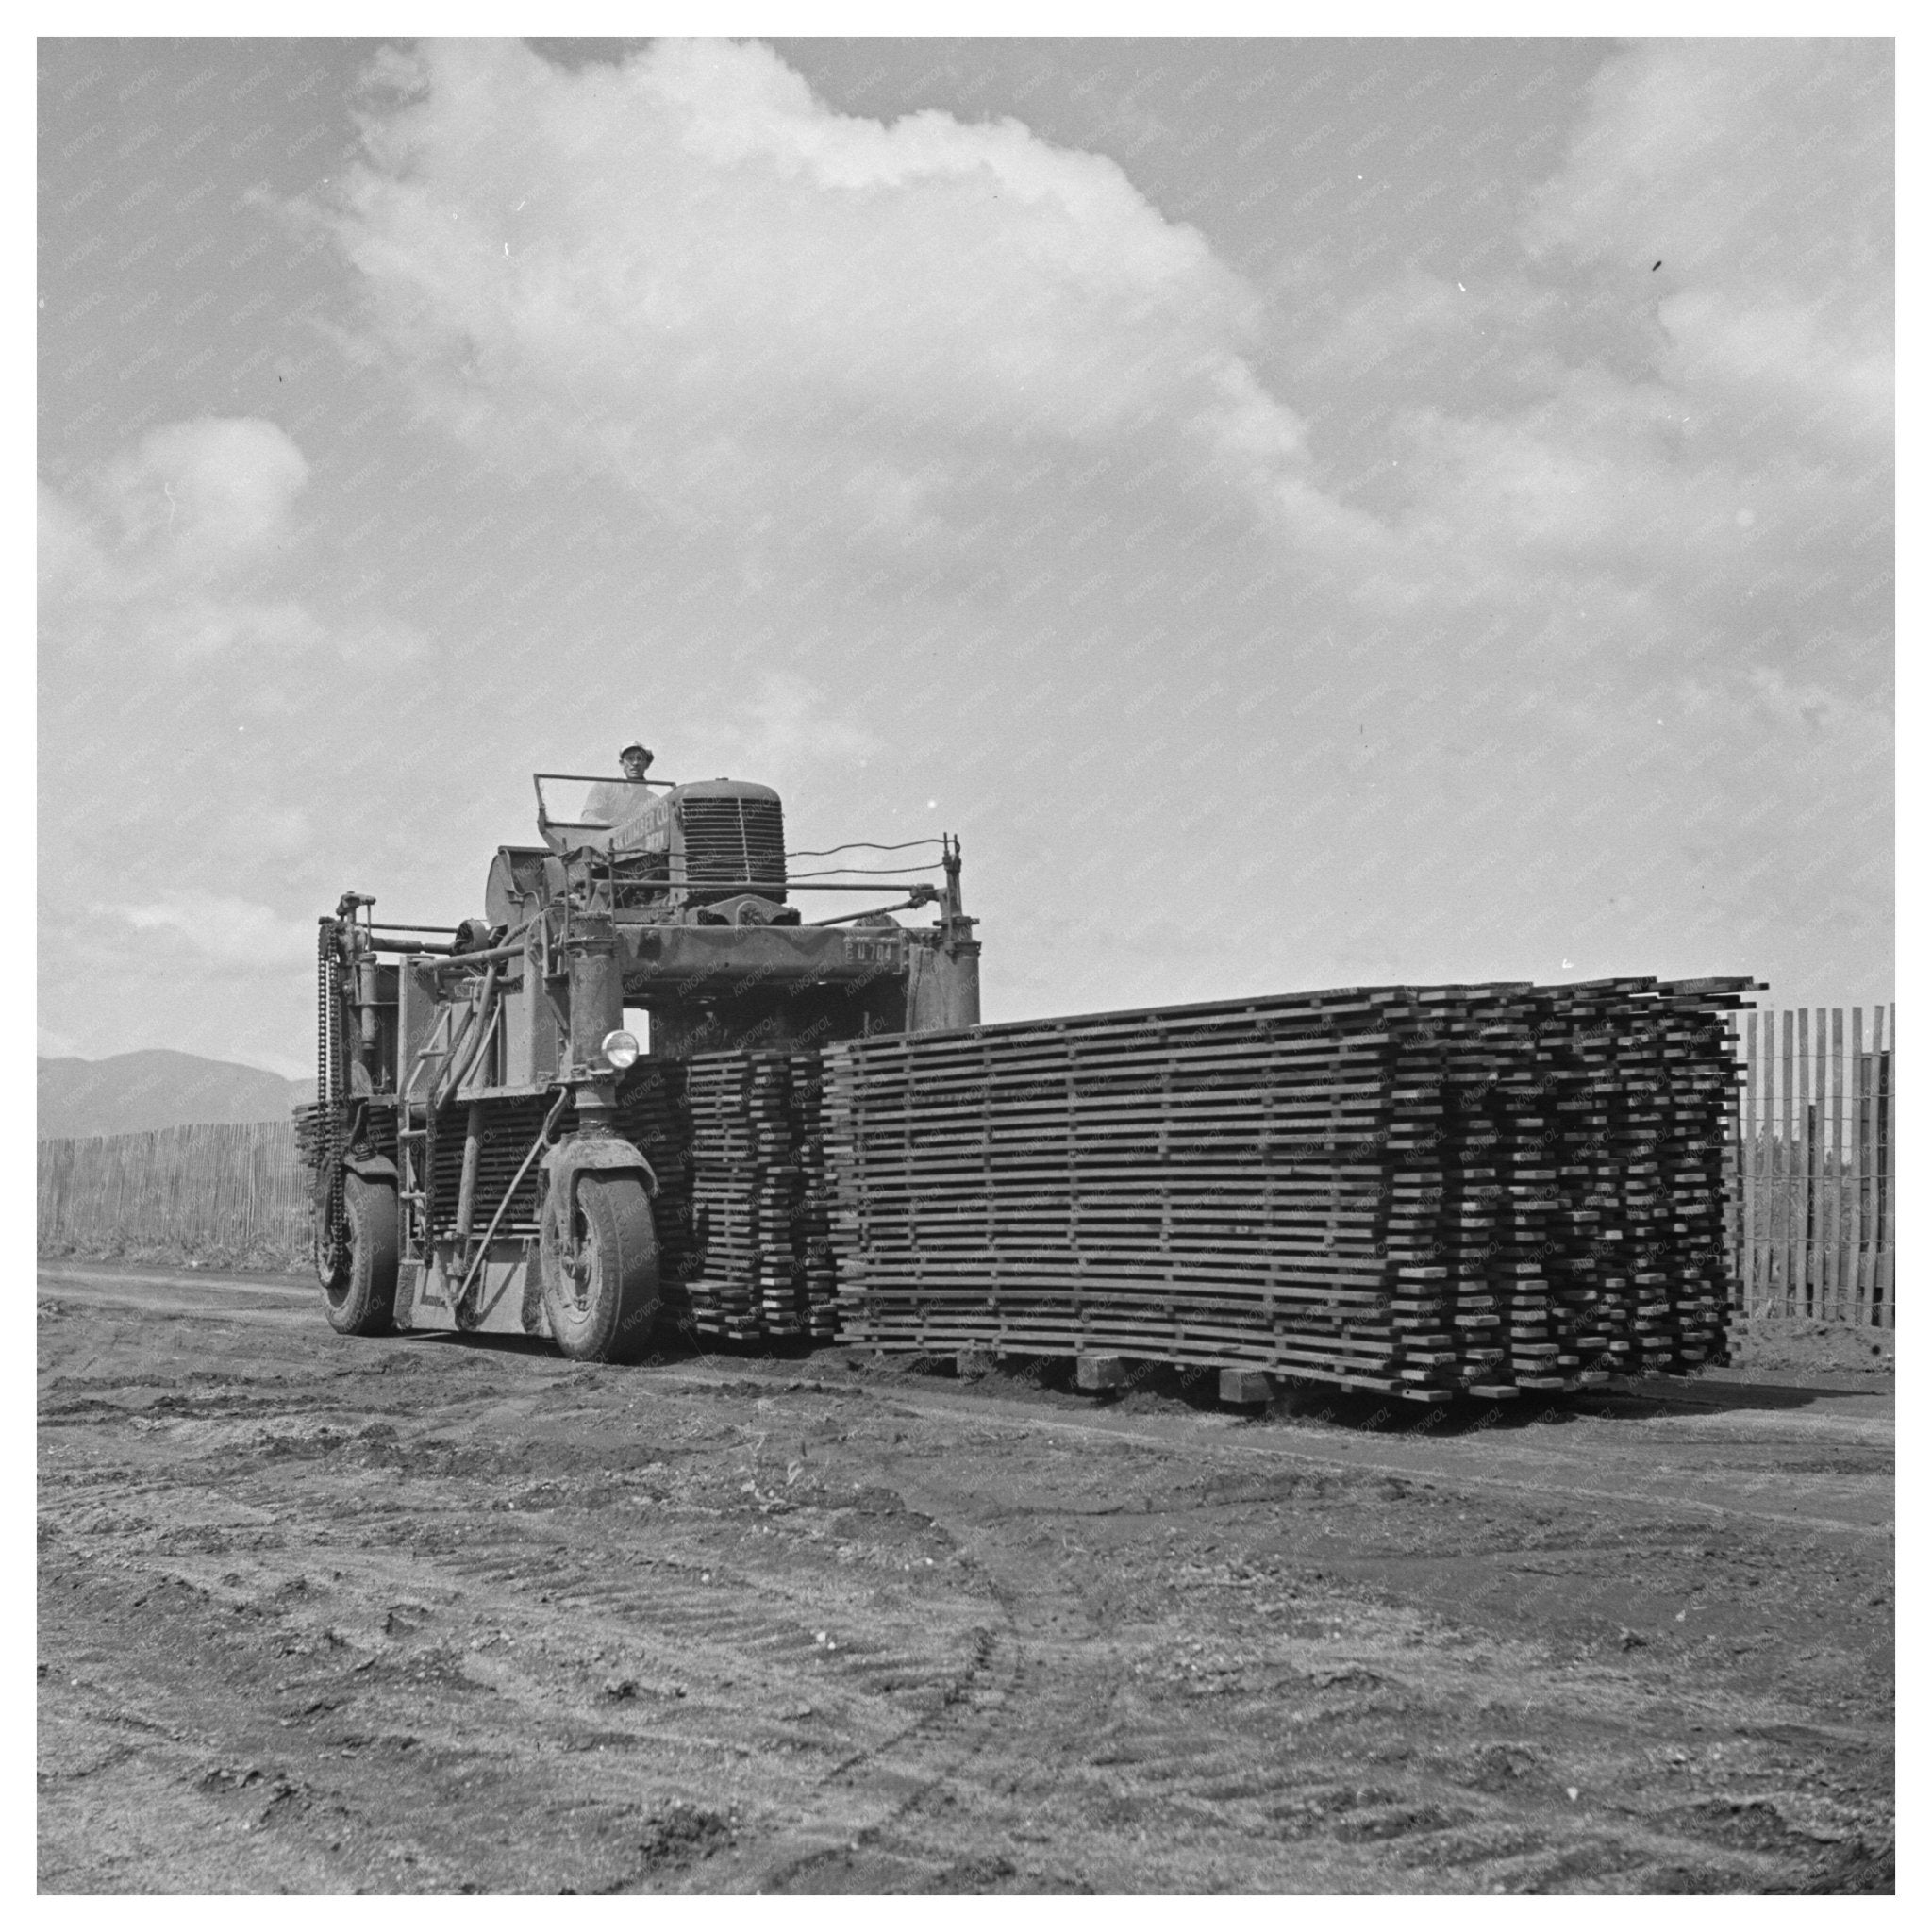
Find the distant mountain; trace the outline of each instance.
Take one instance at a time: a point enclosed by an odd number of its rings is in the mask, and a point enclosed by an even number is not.
[[[38,1058],[37,1138],[77,1138],[135,1132],[185,1124],[288,1120],[292,1107],[312,1092],[312,1082],[293,1082],[259,1069],[158,1048],[91,1060],[70,1058]]]

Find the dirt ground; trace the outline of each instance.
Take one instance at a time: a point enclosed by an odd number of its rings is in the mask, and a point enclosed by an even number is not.
[[[517,1344],[338,1339],[300,1281],[44,1263],[40,1274],[39,1876],[43,1891],[1868,1891],[1892,1889],[1893,1413],[1890,1338],[1751,1337],[1733,1370],[1558,1407],[1431,1411],[1303,1393],[1255,1418],[1218,1409],[1212,1379],[1156,1374],[1103,1407],[1042,1366],[970,1381],[832,1351],[790,1359],[689,1356],[633,1370],[588,1369]]]

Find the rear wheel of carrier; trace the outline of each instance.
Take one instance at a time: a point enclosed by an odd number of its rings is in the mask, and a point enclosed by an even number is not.
[[[584,1174],[576,1179],[575,1212],[570,1211],[563,1189],[554,1189],[544,1209],[541,1255],[544,1310],[553,1336],[565,1356],[577,1360],[620,1362],[638,1359],[648,1341],[658,1300],[658,1250],[649,1200],[642,1180],[629,1173]]]
[[[318,1253],[318,1274],[324,1287],[325,1314],[333,1329],[359,1337],[388,1333],[391,1325],[400,1248],[400,1221],[395,1186],[349,1173],[343,1176],[343,1238],[331,1248]]]

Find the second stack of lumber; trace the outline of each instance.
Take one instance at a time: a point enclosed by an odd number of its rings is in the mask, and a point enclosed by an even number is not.
[[[1622,1368],[1683,1369],[1723,1350],[1727,1261],[1724,1146],[1735,1074],[1728,1014],[1752,981],[1627,978],[1579,985],[1355,989],[848,1042],[825,1051],[824,1125],[843,1340],[887,1349],[984,1348],[1253,1367],[1426,1400],[1583,1386]]]
[[[801,1148],[801,1109],[793,1095],[794,1061],[815,1090],[815,1058],[774,1049],[716,1051],[679,1061],[641,1061],[620,1087],[619,1129],[639,1143],[658,1175],[654,1215],[659,1239],[661,1300],[672,1324],[703,1338],[749,1341],[825,1333],[831,1324],[828,1264],[815,1264],[810,1237],[824,1248],[824,1208],[809,1182]]]

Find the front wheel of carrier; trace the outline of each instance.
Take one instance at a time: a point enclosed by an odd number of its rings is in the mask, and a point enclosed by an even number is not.
[[[566,1208],[565,1190],[553,1188],[541,1223],[541,1259],[543,1307],[550,1330],[562,1353],[575,1360],[617,1362],[637,1360],[648,1341],[658,1301],[658,1249],[649,1198],[641,1179],[630,1173],[584,1174],[576,1177],[575,1209]]]
[[[325,1232],[318,1237],[316,1270],[325,1292],[325,1311],[332,1327],[341,1333],[361,1336],[386,1334],[391,1327],[400,1253],[400,1219],[397,1189],[385,1181],[366,1179],[352,1173],[343,1175],[343,1231],[332,1244]]]

